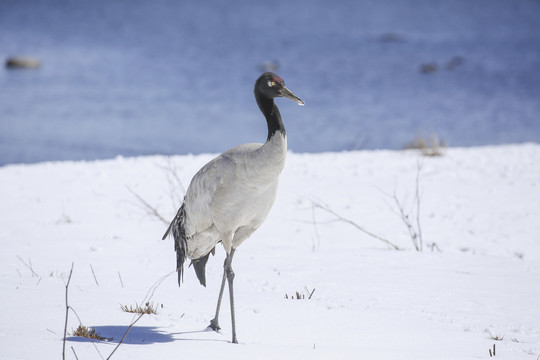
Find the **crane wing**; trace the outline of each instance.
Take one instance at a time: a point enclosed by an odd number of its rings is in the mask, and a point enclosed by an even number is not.
[[[234,176],[236,166],[234,161],[227,157],[223,156],[219,156],[208,163],[197,172],[193,178],[186,194],[184,202],[186,206],[186,221],[185,225],[186,237],[190,238],[196,234],[210,229],[214,224],[212,204],[216,194],[222,190],[231,180]]]

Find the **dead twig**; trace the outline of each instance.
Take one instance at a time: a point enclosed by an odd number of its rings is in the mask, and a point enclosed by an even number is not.
[[[78,360],[78,357],[72,345],[71,347],[72,351],[76,359]]]
[[[417,159],[417,163],[416,184],[415,182],[416,189],[415,193],[416,201],[416,214],[417,230],[419,246],[420,250],[423,250],[423,243],[422,232],[420,222],[420,189],[419,191],[420,185],[420,175],[423,165],[424,164]]]
[[[368,231],[359,225],[355,222],[340,215],[327,206],[312,200],[313,206],[329,213],[338,219],[351,225],[367,235],[385,243],[388,246],[396,250],[400,250],[399,247],[388,240],[382,237]]]
[[[315,206],[312,206],[312,219],[315,232],[316,240],[317,241],[313,240],[313,242],[312,251],[315,252],[320,246],[320,238],[318,230],[317,225],[315,214]]]
[[[398,198],[396,191],[394,191],[393,195],[385,194],[392,198],[396,209],[391,205],[394,211],[397,209],[397,213],[406,227],[414,247],[418,251],[423,251],[423,245],[424,247],[422,232],[420,217],[421,202],[420,185],[420,176],[423,164],[420,160],[417,160],[417,169],[415,183],[415,187],[414,204],[416,209],[412,211],[412,215],[405,210],[405,206]],[[440,251],[437,245],[434,243],[430,245],[433,251],[436,247]],[[413,215],[416,220],[410,220]]]
[[[124,288],[124,285],[119,271],[118,270],[118,275],[122,288]]]
[[[174,211],[178,208],[178,204],[182,203],[184,195],[186,191],[184,186],[178,174],[177,168],[174,165],[172,160],[170,156],[165,157],[166,162],[166,166],[158,165],[165,173],[169,184],[169,192],[171,195],[172,206]]]
[[[161,284],[164,280],[176,272],[176,270],[163,276],[151,286],[144,298],[142,303],[150,301],[154,294],[156,290]],[[131,323],[128,327],[124,335],[120,341],[107,358],[109,360],[125,339],[127,335],[131,329],[146,313],[140,313],[138,317],[133,321]]]
[[[414,246],[417,251],[421,251],[419,244],[418,238],[418,234],[412,225],[409,218],[409,215],[405,213],[405,211],[401,203],[397,197],[397,196],[394,192],[393,199],[395,204],[398,210],[402,220],[406,227],[410,236]]]
[[[310,292],[308,288],[307,287],[306,285],[305,289],[308,296],[308,300],[311,299],[312,296],[315,291],[315,288]]]
[[[71,268],[66,285],[65,299],[66,307],[66,311],[64,329],[63,344],[62,359],[65,360],[65,349],[67,334],[68,315],[70,310],[74,313],[78,320],[81,328],[84,327],[80,318],[74,308],[69,305],[68,298],[69,287],[73,271],[74,264],[73,262]],[[148,306],[150,306],[150,300],[153,296],[156,290],[166,278],[177,272],[172,270],[171,272],[163,276],[157,281],[152,286],[148,291],[145,296],[143,303],[146,301]],[[140,319],[145,313],[138,314],[138,315],[129,325],[120,341],[107,358],[109,360],[123,342],[131,329]],[[110,339],[105,338],[89,336],[89,338],[101,358],[104,359],[94,341],[94,338],[109,340]],[[75,351],[72,346],[72,350],[76,358],[77,358]],[[118,271],[119,276],[120,278],[120,274]],[[93,329],[88,330],[92,331]]]
[[[113,350],[109,356],[108,355],[107,360],[109,360],[125,339],[127,335],[133,326],[139,321],[142,316],[144,316],[144,313],[141,313],[137,318],[136,320],[131,323],[124,334],[122,338],[117,345]]]
[[[131,194],[142,204],[147,213],[157,218],[164,223],[168,225],[169,225],[170,221],[166,220],[157,210],[156,208],[151,205],[138,194],[128,186],[126,184],[126,187]]]
[[[71,310],[75,316],[76,316],[79,323],[79,326],[83,326],[82,323],[81,319],[73,307],[70,306],[68,302],[68,294],[69,286],[73,270],[74,264],[73,262],[71,268],[66,285],[66,291],[65,295],[66,309],[65,323],[63,341],[63,350],[62,357],[63,355],[63,360],[65,360],[65,346],[67,334],[67,327],[69,310]],[[89,338],[98,353],[101,358],[102,359],[104,358],[103,357],[100,352],[92,338]],[[75,355],[77,358],[76,354]]]
[[[65,360],[65,349],[66,341],[67,329],[68,319],[69,309],[70,307],[68,303],[68,295],[69,285],[71,278],[74,264],[72,261],[72,264],[71,268],[65,288],[66,288],[65,295],[65,302],[66,306],[65,317],[65,324],[64,329],[63,344],[62,359]]]
[[[30,258],[29,259],[29,264],[27,264],[18,254],[17,257],[31,272],[32,273],[32,277],[39,277],[39,276],[33,269],[32,264]]]
[[[99,285],[99,284],[96,277],[94,270],[92,266],[92,264],[90,264],[91,271],[93,275],[94,279],[96,283],[96,285],[100,286]]]
[[[490,348],[489,351],[490,357],[492,357],[496,356],[496,347],[494,343],[493,346],[493,352]]]

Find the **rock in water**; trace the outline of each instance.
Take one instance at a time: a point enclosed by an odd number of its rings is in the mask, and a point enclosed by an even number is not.
[[[9,68],[22,68],[33,69],[38,68],[41,66],[41,62],[39,58],[23,57],[15,56],[7,59],[6,63],[6,67]]]

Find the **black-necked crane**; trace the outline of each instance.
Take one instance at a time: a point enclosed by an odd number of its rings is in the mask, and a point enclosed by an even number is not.
[[[232,261],[235,251],[265,220],[275,200],[279,176],[284,166],[287,149],[286,133],[279,110],[273,99],[277,97],[286,97],[304,106],[303,101],[286,88],[283,79],[271,72],[266,72],[257,79],[254,89],[255,99],[266,120],[268,128],[268,135],[265,144],[253,143],[240,145],[228,150],[212,160],[200,169],[192,179],[180,208],[163,237],[164,240],[172,231],[177,259],[178,285],[182,283],[185,258],[190,258],[201,285],[206,286],[205,268],[209,255],[221,241],[226,251],[222,281],[215,314],[209,326],[216,332],[220,329],[218,321],[220,307],[226,280],[229,289],[232,330],[232,342],[237,343],[235,319],[233,287],[234,273],[232,267]]]

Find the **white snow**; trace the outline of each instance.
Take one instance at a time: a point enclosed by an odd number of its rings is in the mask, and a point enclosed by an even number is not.
[[[113,341],[93,343],[83,338],[67,337],[66,358],[74,359],[73,348],[80,359],[106,358],[121,339],[134,315],[122,312],[119,305],[136,305],[149,300],[159,307],[157,315],[145,315],[133,328],[111,359],[205,359],[213,357],[235,359],[486,359],[495,343],[497,359],[537,359],[540,352],[540,144],[523,144],[474,148],[449,148],[441,158],[425,158],[412,151],[370,151],[312,154],[289,153],[274,207],[264,225],[238,249],[234,261],[239,345],[230,344],[229,301],[224,300],[220,322],[222,333],[204,331],[213,315],[225,252],[220,248],[207,267],[208,288],[200,287],[192,269],[187,269],[182,287],[176,285],[175,262],[172,240],[160,241],[167,225],[146,211],[136,193],[170,221],[179,205],[180,186],[174,190],[170,169],[174,169],[184,185],[214,155],[124,158],[91,162],[64,162],[0,167],[0,294],[0,359],[61,359],[65,313],[65,285],[72,261],[74,268],[69,290],[69,302],[85,325]],[[415,251],[404,224],[396,212],[392,197],[394,192],[414,221],[415,185],[419,160],[422,166],[419,178],[421,226],[425,245],[423,253]],[[314,200],[367,230],[393,242],[404,250],[397,251],[313,205]],[[75,313],[69,312],[68,333],[79,325]],[[298,292],[304,294],[315,289],[311,299],[290,299]],[[431,252],[432,242],[441,250]],[[152,286],[169,274],[158,287]]]

